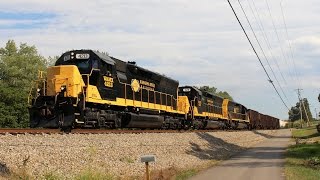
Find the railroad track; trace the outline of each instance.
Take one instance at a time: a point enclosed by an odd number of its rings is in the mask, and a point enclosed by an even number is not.
[[[21,134],[129,134],[154,133],[187,133],[208,132],[220,131],[222,130],[136,130],[122,129],[118,130],[110,129],[72,129],[71,132],[66,133],[62,131],[59,129],[40,129],[18,128],[0,128],[0,134],[10,134],[14,135]],[[233,130],[227,130],[230,131],[235,131]]]

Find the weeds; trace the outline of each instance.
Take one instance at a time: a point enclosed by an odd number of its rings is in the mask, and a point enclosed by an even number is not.
[[[11,174],[10,170],[5,163],[1,163],[0,161],[0,176],[4,176],[5,177],[10,175]]]
[[[187,170],[181,171],[181,172],[177,174],[175,180],[185,180],[197,174],[198,171],[195,169],[189,169]]]
[[[296,145],[290,146],[286,154],[286,165],[285,169],[286,173],[286,179],[290,180],[313,179],[320,179],[320,144],[317,142],[312,142],[317,138],[319,142],[319,134],[316,130],[314,126],[302,129],[295,130],[291,133],[296,139]]]
[[[320,156],[318,157],[312,157],[306,160],[305,165],[312,168],[316,169],[320,169]]]
[[[75,180],[115,180],[116,178],[115,176],[108,174],[107,174],[93,170],[94,169],[88,169],[84,171],[75,177]]]
[[[26,157],[22,160],[22,164],[18,169],[11,173],[10,178],[11,179],[28,180],[30,180],[34,178],[28,173],[27,166],[29,162],[30,158],[29,154],[27,157]]]
[[[44,174],[44,180],[57,180],[62,179],[60,177],[52,172],[47,172],[49,173]]]
[[[134,163],[134,159],[133,159],[129,157],[121,157],[120,160],[122,162],[130,163]]]

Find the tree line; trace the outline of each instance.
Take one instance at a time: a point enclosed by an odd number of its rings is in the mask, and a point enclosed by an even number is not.
[[[0,48],[0,116],[0,127],[28,127],[28,123],[29,119],[28,114],[28,106],[27,102],[31,84],[37,77],[39,70],[45,70],[48,64],[48,60],[39,54],[35,46],[30,46],[25,43],[21,43],[18,47],[13,40],[9,40],[4,47]]]
[[[304,122],[308,122],[308,118],[310,122],[314,120],[312,116],[312,114],[310,110],[309,102],[308,102],[307,98],[303,98],[301,101],[297,102],[295,106],[291,107],[291,108],[288,113],[289,117],[289,119],[291,122],[300,121],[302,116],[302,121]]]
[[[213,93],[213,94],[221,97],[226,98],[232,101],[233,101],[233,98],[228,92],[224,91],[220,91],[216,88],[212,86],[200,86],[199,89],[202,90],[209,92],[209,93]]]

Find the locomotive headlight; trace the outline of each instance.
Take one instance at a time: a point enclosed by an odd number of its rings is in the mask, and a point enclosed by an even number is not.
[[[37,89],[38,94],[41,90],[40,88],[37,88]]]

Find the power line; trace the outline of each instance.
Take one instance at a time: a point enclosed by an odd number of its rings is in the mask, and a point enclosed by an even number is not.
[[[282,17],[285,29],[287,41],[288,41],[288,44],[291,56],[291,59],[293,63],[293,67],[296,78],[296,79],[298,82],[301,88],[301,82],[299,77],[298,76],[296,65],[294,58],[292,49],[291,42],[289,39],[287,24],[286,25],[285,17],[282,4],[282,0],[280,3],[280,4],[282,15]]]
[[[283,50],[279,36],[278,32],[275,25],[271,12],[268,1],[266,0],[265,1],[267,5],[267,8],[271,19],[274,30],[279,44],[281,51],[281,55],[282,53],[283,59],[284,59],[287,66],[289,67],[288,64],[287,59]],[[294,80],[292,75],[290,71],[290,67],[289,69],[289,74],[292,79],[293,80]]]
[[[243,31],[252,48],[258,59],[262,67],[268,78],[268,80],[272,85],[282,102],[288,110],[289,110],[288,106],[286,104],[278,91],[270,77],[263,64],[252,43],[246,32],[239,19],[233,7],[230,2],[230,0],[227,0],[235,16]]]
[[[276,65],[277,68],[282,78],[286,85],[287,85],[287,83],[285,77],[284,77],[282,72],[280,68],[277,60],[273,54],[272,52],[272,48],[267,35],[267,31],[265,29],[259,14],[254,0],[251,0],[252,4],[247,0],[247,2],[249,5],[251,11],[254,17],[254,19],[258,22],[258,26],[261,32],[262,32],[262,36],[268,48],[272,59]],[[294,104],[293,99],[291,99],[292,102],[290,103]],[[252,7],[253,5],[254,9]]]
[[[288,99],[281,85],[278,80],[278,79],[275,74],[269,62],[268,58],[267,58],[263,49],[256,35],[256,33],[255,33],[249,20],[246,13],[245,12],[241,3],[240,0],[238,0],[238,2],[245,17],[247,21],[254,36],[259,46],[260,50],[261,50],[263,55],[266,60],[269,67],[277,83],[286,99],[288,100]]]
[[[281,77],[285,84],[287,84],[287,82],[281,70],[278,62],[272,52],[272,50],[270,42],[264,27],[262,23],[261,19],[256,6],[254,0],[252,0],[253,5],[256,12],[257,12],[257,16],[256,16],[252,7],[248,0],[247,1],[248,3],[252,13],[255,19],[258,23],[258,26],[260,30],[262,33],[263,38],[269,50],[271,57],[276,65],[279,72],[281,76]]]

